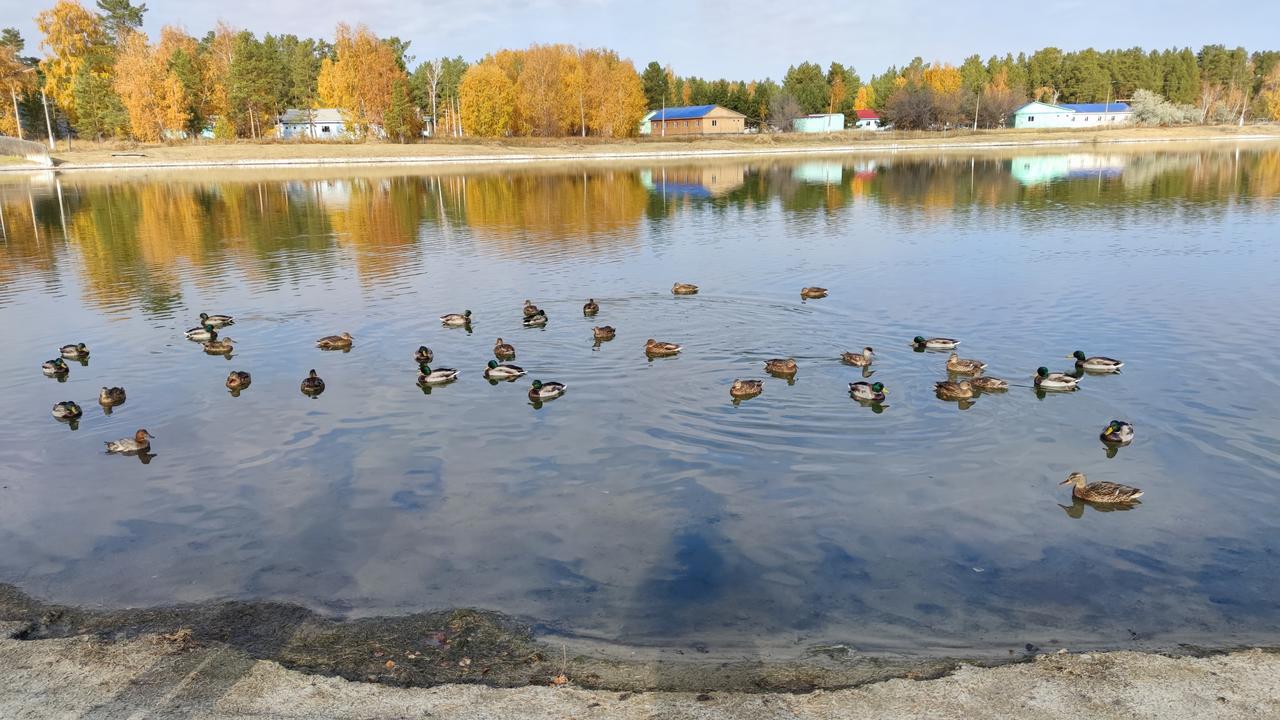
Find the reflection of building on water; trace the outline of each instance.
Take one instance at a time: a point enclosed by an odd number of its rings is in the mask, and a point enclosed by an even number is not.
[[[1015,157],[1011,162],[1011,176],[1024,185],[1034,185],[1062,179],[1080,178],[1112,177],[1121,175],[1128,161],[1123,155],[1080,154],[1046,155]]]
[[[642,184],[649,191],[671,197],[709,198],[721,196],[739,188],[745,183],[747,165],[736,164],[732,165],[692,166],[640,170],[639,176]]]
[[[843,179],[843,166],[840,162],[830,161],[810,161],[798,164],[793,168],[792,176],[795,181],[806,183],[827,185],[840,184]]]

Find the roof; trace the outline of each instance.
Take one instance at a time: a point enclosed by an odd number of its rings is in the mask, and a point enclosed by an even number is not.
[[[1061,107],[1078,112],[1088,113],[1111,112],[1127,112],[1131,110],[1126,103],[1120,102],[1112,102],[1110,103],[1093,103],[1071,104],[1062,104]]]
[[[860,109],[855,111],[856,115],[858,119],[880,119],[880,116],[875,111],[868,109]]]
[[[281,114],[279,122],[286,124],[325,123],[343,124],[343,120],[340,111],[335,108],[320,108],[311,110],[299,109],[288,109]]]
[[[709,114],[714,110],[718,109],[742,117],[746,116],[713,103],[712,105],[703,105],[671,108],[667,108],[655,112],[651,120],[675,120],[701,118]]]

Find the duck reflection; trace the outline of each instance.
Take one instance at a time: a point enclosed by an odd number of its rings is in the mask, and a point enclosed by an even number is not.
[[[1086,505],[1095,511],[1104,513],[1129,511],[1142,504],[1139,499],[1128,503],[1112,503],[1104,504],[1094,503],[1073,497],[1073,503],[1069,506],[1058,503],[1058,505],[1071,519],[1080,519],[1083,515]]]

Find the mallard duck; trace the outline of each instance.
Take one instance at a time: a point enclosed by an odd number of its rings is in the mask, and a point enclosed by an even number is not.
[[[879,403],[884,401],[887,391],[881,382],[870,383],[863,381],[849,383],[849,389],[851,396],[855,399],[862,401]]]
[[[698,290],[698,286],[693,284],[676,282],[672,288],[672,293],[676,295],[690,295],[697,294]]]
[[[1083,473],[1073,472],[1059,484],[1073,484],[1072,496],[1088,502],[1107,504],[1133,502],[1144,494],[1141,489],[1110,482],[1098,482],[1086,484],[1087,478]]]
[[[496,340],[493,350],[495,357],[502,359],[513,359],[516,355],[516,351],[513,345],[506,343],[499,336]]]
[[[1102,373],[1117,372],[1124,366],[1124,362],[1112,358],[1101,356],[1087,357],[1083,351],[1076,350],[1070,357],[1075,359],[1077,367],[1086,371]]]
[[[83,343],[63,345],[60,349],[60,355],[64,358],[79,360],[87,358],[90,353],[88,347]]]
[[[234,324],[234,320],[232,316],[221,314],[210,314],[201,312],[199,316],[201,323],[211,325],[215,328],[220,328]]]
[[[524,316],[527,318],[531,316],[536,315],[542,312],[537,306],[533,304],[530,300],[526,299],[524,302],[523,311]]]
[[[419,364],[426,363],[430,363],[433,359],[433,352],[425,345],[419,347],[416,351],[414,357],[415,362]]]
[[[61,401],[52,406],[52,414],[54,418],[72,420],[79,418],[83,415],[83,411],[79,405],[73,401]]]
[[[231,371],[228,376],[225,383],[226,387],[231,390],[236,391],[242,390],[248,387],[252,381],[250,373],[243,371]]]
[[[681,351],[682,346],[667,342],[660,342],[653,339],[648,339],[646,343],[645,350],[646,354],[652,356],[673,356]]]
[[[973,378],[968,381],[975,389],[985,392],[996,392],[1008,390],[1009,385],[1008,381],[995,377],[979,377]]]
[[[926,338],[922,336],[916,336],[911,343],[918,349],[943,350],[954,350],[960,344],[959,340],[938,337],[930,338]]]
[[[420,374],[417,381],[421,384],[435,385],[451,382],[457,378],[459,371],[448,368],[431,369],[426,363],[420,365]]]
[[[974,395],[974,388],[970,380],[962,380],[960,381],[943,381],[935,382],[935,391],[938,397],[945,400],[963,400],[972,398]]]
[[[1047,368],[1042,366],[1038,369],[1033,381],[1036,389],[1058,391],[1070,391],[1077,390],[1079,379],[1064,373],[1050,373]]]
[[[326,350],[346,350],[351,348],[353,344],[353,338],[348,332],[344,332],[339,335],[332,335],[321,338],[316,341],[316,346],[321,349]]]
[[[592,297],[583,307],[583,312],[584,316],[595,316],[599,311],[599,306]]]
[[[616,331],[614,327],[605,325],[607,326],[593,327],[593,336],[596,341],[604,341],[613,340],[616,335]]]
[[[126,395],[125,390],[121,387],[102,387],[100,392],[98,401],[101,406],[106,407],[111,407],[122,404],[126,401]]]
[[[735,379],[730,389],[730,394],[733,399],[743,399],[757,396],[763,392],[764,384],[762,380],[752,379],[745,380],[741,379]]]
[[[844,363],[857,367],[866,367],[872,364],[874,357],[874,349],[868,346],[864,348],[861,353],[847,352],[842,353],[841,358]]]
[[[209,354],[219,354],[223,355],[231,353],[233,349],[234,340],[229,337],[224,339],[215,339],[204,342],[203,347],[204,351]]]
[[[452,313],[440,316],[440,320],[445,326],[458,327],[469,325],[471,321],[471,310],[465,310],[463,314]]]
[[[1135,434],[1133,426],[1130,423],[1118,420],[1112,420],[1100,435],[1100,439],[1106,443],[1126,445],[1130,443],[1134,438]]]
[[[105,441],[106,452],[114,454],[136,454],[140,452],[146,452],[150,447],[149,439],[155,439],[146,429],[138,429],[133,438],[125,438],[113,441]]]
[[[318,375],[316,369],[311,369],[308,376],[302,380],[300,387],[301,392],[310,396],[317,396],[325,390],[325,383]]]
[[[534,327],[545,326],[548,321],[547,315],[542,311],[540,310],[536,313],[525,317],[522,324],[526,327]]]
[[[806,287],[801,290],[800,294],[803,299],[817,299],[824,298],[829,294],[827,289],[814,286],[816,287]]]
[[[47,376],[53,377],[58,376],[66,376],[69,372],[69,367],[61,357],[57,357],[42,364],[42,372]]]
[[[948,358],[946,365],[947,370],[952,373],[974,375],[980,374],[988,365],[984,362],[974,359],[963,359],[959,357],[957,353],[953,351]]]
[[[208,324],[202,326],[190,329],[185,332],[185,336],[188,340],[200,342],[204,342],[217,339],[217,333],[213,326]]]
[[[783,359],[779,358],[766,360],[764,364],[765,371],[771,374],[779,376],[788,377],[794,376],[798,370],[798,366],[795,360],[789,358]]]
[[[553,399],[562,395],[565,391],[567,386],[561,383],[553,381],[545,382],[538,380],[534,380],[528,393],[528,396],[531,401],[538,402]]]
[[[483,374],[486,379],[499,380],[513,380],[526,374],[524,370],[518,366],[510,364],[500,364],[494,360],[490,360]]]

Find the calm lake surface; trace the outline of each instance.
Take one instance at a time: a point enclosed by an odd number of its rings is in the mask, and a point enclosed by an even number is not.
[[[456,171],[374,170],[80,174],[1,179],[0,351],[0,580],[55,601],[119,607],[237,597],[279,599],[352,616],[471,605],[516,614],[558,632],[619,643],[665,647],[796,648],[836,641],[861,649],[919,652],[1057,642],[1073,647],[1278,641],[1280,623],[1280,149],[1249,144],[1196,150],[865,157]],[[988,361],[988,373],[1022,385],[962,407],[933,396],[947,356],[908,348],[916,334],[961,337],[961,355]],[[1121,375],[1084,377],[1078,393],[1040,397],[1027,386],[1037,365],[1067,371],[1073,350],[1125,359]],[[1060,481],[1075,471],[1147,490],[1140,506],[1120,513],[1074,503]],[[887,406],[870,409],[849,398],[846,384],[863,376],[838,356],[867,344],[878,350],[873,377],[890,388]],[[233,356],[210,356],[182,336],[200,311],[235,314]],[[497,336],[515,345],[528,379],[491,386],[481,375]],[[411,355],[423,343],[461,378],[424,394]],[[61,384],[39,368],[68,342],[87,342],[93,355]],[[142,427],[157,436],[150,461],[103,454],[103,444]],[[1114,417],[1134,423],[1138,439],[1110,457],[1097,434]],[[532,378],[566,382],[567,395],[535,409],[525,397]],[[793,385],[764,375],[762,360],[791,355],[801,366]],[[763,395],[735,406],[727,390],[734,378],[765,378]],[[684,344],[679,357],[648,361],[641,348],[648,337]],[[72,398],[86,410],[76,428],[50,417],[52,403]],[[95,402],[101,385],[125,386],[129,400],[108,415]],[[313,340],[347,330],[356,338],[351,352],[320,352]],[[529,297],[551,316],[546,329],[522,328],[521,305]],[[230,369],[251,371],[253,386],[235,398],[222,385]],[[298,382],[314,367],[328,384],[317,400],[301,395]],[[473,330],[442,328],[438,315],[471,309]],[[593,347],[592,325],[615,325],[618,339]],[[800,302],[804,285],[830,287],[829,299]],[[699,283],[699,296],[672,297],[673,281]],[[598,318],[581,316],[588,296],[603,306]]]

